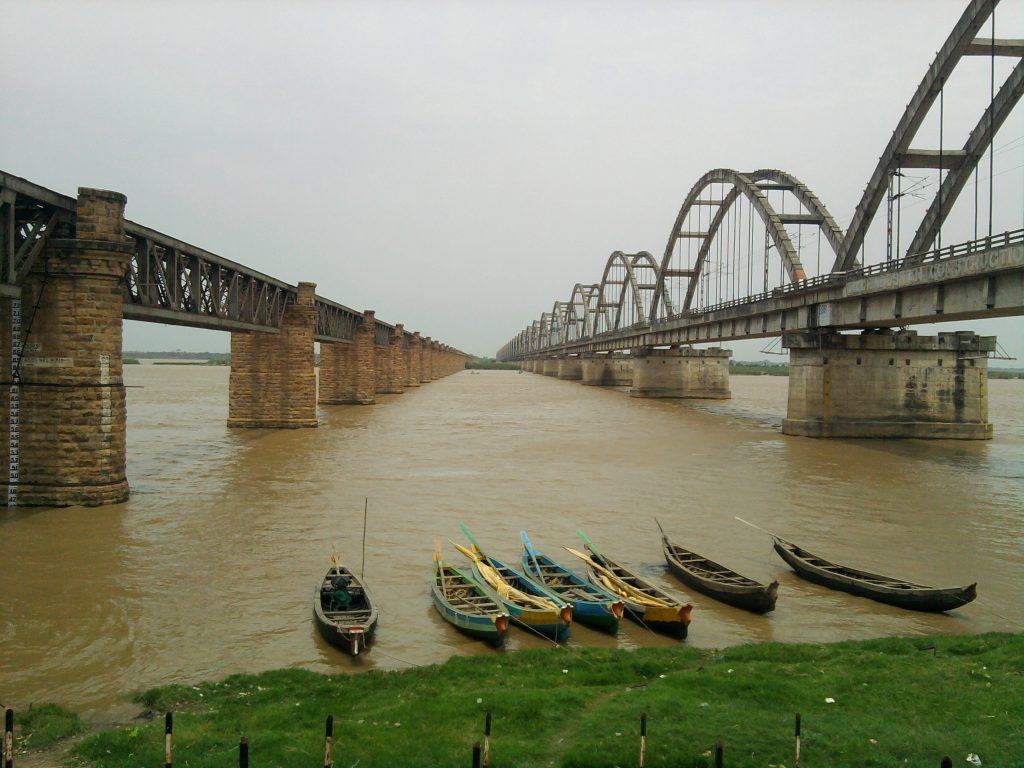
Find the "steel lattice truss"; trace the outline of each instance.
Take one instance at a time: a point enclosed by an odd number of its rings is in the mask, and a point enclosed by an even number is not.
[[[714,168],[699,179],[686,196],[674,222],[660,264],[649,253],[625,254],[618,250],[609,257],[600,284],[576,283],[568,302],[556,301],[552,309],[513,338],[498,353],[498,359],[517,359],[575,343],[635,335],[628,332],[645,327],[655,330],[712,312],[762,301],[767,297],[838,284],[863,272],[856,257],[891,180],[903,168],[931,168],[945,174],[910,244],[889,269],[914,266],[937,256],[930,250],[950,209],[991,144],[995,135],[1024,93],[1024,41],[977,37],[999,0],[971,0],[917,89],[870,178],[848,230],[844,233],[820,199],[796,177],[781,170],[763,169],[747,172]],[[911,149],[911,145],[949,76],[964,56],[1015,57],[1019,60],[984,111],[962,148]],[[751,229],[755,214],[763,228],[764,280],[743,294],[717,303],[698,300],[698,292],[720,265],[714,266],[713,249],[729,238],[739,239],[743,225]],[[809,279],[790,232],[795,228],[817,238],[819,261],[823,249],[831,270]],[[769,253],[781,274],[776,284],[768,283]],[[750,212],[745,223],[739,206]],[[745,278],[751,283],[749,266]]]
[[[124,281],[124,317],[129,319],[222,330],[278,331],[287,305],[296,303],[299,290],[294,286],[134,222],[125,221],[125,233],[134,246]],[[0,296],[19,297],[21,284],[32,269],[45,270],[45,248],[51,238],[73,238],[75,233],[77,200],[0,171]],[[315,337],[317,341],[353,341],[357,327],[364,322],[362,313],[317,295]],[[388,346],[396,327],[375,319],[374,339],[378,346]],[[404,333],[404,347],[408,348],[413,334]]]

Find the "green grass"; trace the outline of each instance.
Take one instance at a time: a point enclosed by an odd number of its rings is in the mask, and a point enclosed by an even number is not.
[[[52,703],[31,706],[25,711],[15,711],[15,740],[19,750],[28,750],[43,749],[84,731],[86,726],[78,715]]]
[[[723,741],[727,768],[792,765],[794,713],[803,715],[803,765],[831,767],[936,766],[947,753],[959,764],[973,751],[989,766],[1024,766],[1024,635],[993,634],[962,637],[902,638],[820,645],[755,644],[715,652],[685,647],[627,652],[593,649],[555,649],[518,652],[489,657],[456,657],[442,665],[405,671],[326,676],[302,670],[281,670],[189,686],[177,685],[148,690],[137,699],[153,711],[175,710],[176,764],[200,768],[233,764],[240,735],[249,737],[252,764],[264,766],[317,765],[322,758],[324,719],[329,712],[335,716],[337,766],[469,766],[472,742],[481,738],[485,711],[493,712],[492,765],[610,768],[637,764],[639,716],[648,714],[648,764],[652,766],[709,766],[715,741]],[[163,764],[163,717],[149,723],[88,736],[73,752],[88,764],[105,768]]]

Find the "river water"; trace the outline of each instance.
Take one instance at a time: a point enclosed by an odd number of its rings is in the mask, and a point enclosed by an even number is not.
[[[598,547],[685,596],[695,604],[688,643],[705,648],[763,640],[795,642],[1022,629],[1024,569],[1024,380],[993,380],[988,387],[996,438],[988,442],[825,440],[782,436],[787,378],[734,376],[731,401],[655,401],[630,398],[625,392],[508,371],[463,372],[401,395],[379,396],[378,405],[322,407],[320,429],[264,431],[227,430],[227,367],[127,365],[129,502],[108,508],[0,510],[0,703],[24,709],[31,702],[55,701],[103,722],[133,715],[130,693],[147,687],[292,666],[332,672],[431,664],[457,654],[501,654],[454,631],[433,610],[427,583],[435,537],[442,537],[448,558],[460,559],[446,539],[462,540],[457,523],[464,522],[488,551],[512,562],[518,558],[518,532],[526,528],[539,549],[571,559],[560,547],[579,545],[574,530],[582,528]],[[734,520],[738,515],[834,560],[941,587],[979,581],[979,600],[949,615],[919,615],[799,581],[773,552],[769,537]],[[369,499],[364,573],[382,609],[375,647],[355,661],[322,642],[311,620],[311,594],[335,547],[353,566],[361,563],[364,500]],[[761,618],[688,592],[664,570],[655,516],[675,540],[760,581],[780,580],[777,610]],[[574,624],[571,644],[626,648],[672,645],[676,642],[625,621],[617,638]],[[514,627],[506,651],[549,644]]]

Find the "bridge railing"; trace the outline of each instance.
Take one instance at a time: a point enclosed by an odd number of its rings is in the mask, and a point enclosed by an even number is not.
[[[1024,229],[1018,229],[908,256],[903,258],[843,271],[829,273],[783,285],[768,291],[707,306],[695,311],[676,313],[665,319],[669,321],[699,316],[733,307],[749,305],[757,302],[817,289],[828,286],[840,286],[850,280],[909,269],[929,263],[965,257],[997,248],[1010,246],[1024,241]]]

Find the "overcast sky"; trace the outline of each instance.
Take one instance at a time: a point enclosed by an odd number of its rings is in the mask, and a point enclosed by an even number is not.
[[[965,7],[965,0],[733,2],[121,2],[0,0],[4,34],[0,55],[4,95],[0,116],[0,169],[69,195],[84,185],[125,192],[128,218],[287,281],[315,281],[321,295],[476,354],[490,355],[580,282],[598,282],[613,250],[661,252],[683,197],[705,170],[783,168],[810,185],[845,229],[880,153],[926,69]],[[1022,226],[1024,119],[1020,105],[997,137],[997,229]],[[227,350],[228,334],[130,322],[124,328],[127,349]],[[1024,318],[918,327],[921,332],[970,328],[999,335],[1002,347],[1024,358]],[[967,95],[961,110],[952,91],[946,101],[948,144],[959,146],[981,112]],[[1024,37],[1024,3],[1004,2],[997,11],[997,37]],[[978,58],[964,89],[988,93],[988,62]],[[766,342],[736,345],[740,359],[755,358]]]

